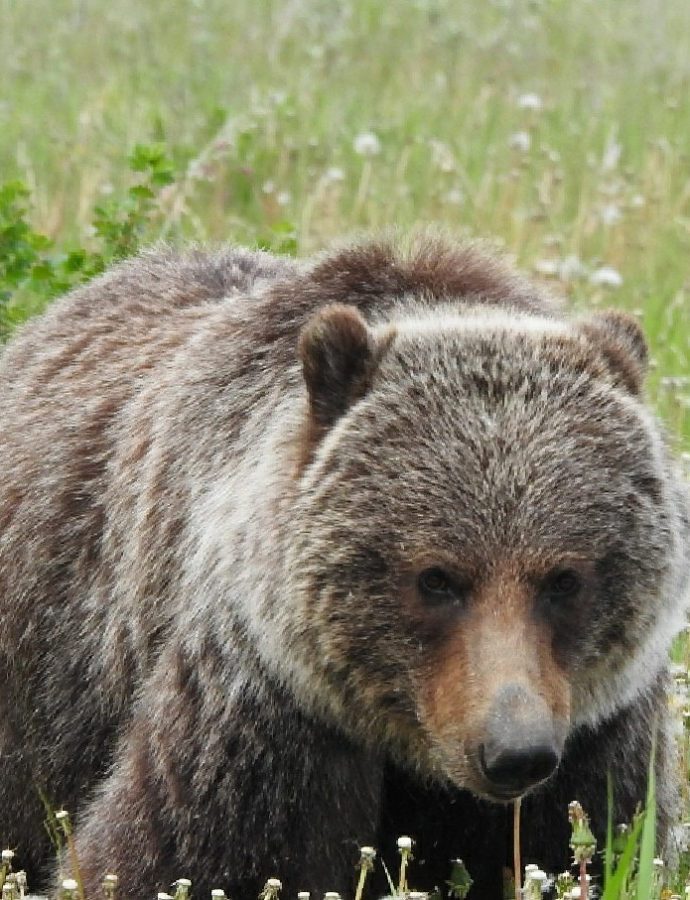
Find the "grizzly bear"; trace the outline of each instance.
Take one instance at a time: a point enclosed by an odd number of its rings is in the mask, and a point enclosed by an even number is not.
[[[667,715],[667,647],[683,622],[690,567],[689,497],[657,421],[643,401],[646,343],[634,318],[616,311],[575,317],[485,251],[426,233],[415,238],[366,240],[304,263],[237,249],[145,252],[63,298],[9,341],[0,363],[0,572],[2,691],[0,702],[1,839],[16,849],[38,884],[52,866],[42,800],[70,809],[86,896],[97,897],[106,871],[119,875],[122,897],[148,897],[185,875],[199,898],[217,886],[235,900],[255,900],[267,876],[279,876],[288,899],[298,890],[352,892],[360,844],[374,844],[391,865],[398,834],[416,837],[413,886],[444,891],[452,857],[465,858],[478,900],[498,900],[510,847],[511,800],[523,796],[523,858],[556,872],[569,865],[567,802],[579,799],[601,838],[606,820],[606,772],[613,773],[616,820],[627,820],[644,797],[653,732],[656,728],[660,839],[667,835],[676,787]]]

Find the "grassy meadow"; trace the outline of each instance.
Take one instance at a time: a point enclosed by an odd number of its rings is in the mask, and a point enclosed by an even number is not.
[[[95,246],[94,208],[126,196],[134,176],[126,161],[136,144],[162,144],[173,163],[173,180],[158,190],[143,223],[142,241],[229,241],[306,255],[348,234],[366,229],[440,223],[460,235],[484,238],[505,249],[520,267],[582,307],[614,305],[633,310],[643,323],[654,354],[648,388],[680,449],[690,454],[690,3],[683,0],[151,0],[0,0],[0,183],[19,180],[30,190],[30,227],[50,240],[55,254]],[[18,290],[6,301],[20,318],[41,306],[29,291]]]
[[[116,0],[0,0],[0,180],[21,179],[32,191],[31,224],[62,248],[89,245],[93,207],[127,188],[126,157],[136,143],[164,142],[175,163],[175,182],[163,192],[144,238],[230,240],[306,254],[353,230],[434,222],[502,244],[523,268],[554,282],[578,304],[617,304],[638,311],[653,346],[655,365],[649,386],[673,429],[690,449],[690,299],[688,295],[690,220],[690,5],[684,0],[403,0],[281,0]]]

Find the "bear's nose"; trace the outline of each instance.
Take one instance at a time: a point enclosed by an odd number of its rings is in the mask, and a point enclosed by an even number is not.
[[[483,742],[479,748],[479,761],[483,775],[490,784],[489,790],[502,800],[517,796],[551,775],[560,761],[560,755],[553,718],[543,699],[521,684],[509,684],[500,689],[492,702],[486,722]]]
[[[480,760],[483,773],[498,795],[504,794],[509,797],[519,795],[529,788],[550,776],[559,763],[559,756],[554,746],[547,744],[539,744],[527,746],[500,746],[493,742],[489,742],[480,746]]]

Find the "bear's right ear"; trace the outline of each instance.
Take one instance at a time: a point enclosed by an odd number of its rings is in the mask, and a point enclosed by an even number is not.
[[[299,339],[298,352],[302,365],[311,414],[315,424],[321,429],[329,428],[357,400],[366,392],[370,376],[375,364],[376,342],[359,312],[351,305],[333,304],[324,308],[313,316],[302,329]]]

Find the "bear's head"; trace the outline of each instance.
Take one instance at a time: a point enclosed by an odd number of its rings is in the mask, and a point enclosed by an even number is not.
[[[569,732],[580,723],[595,724],[644,690],[659,671],[670,637],[679,624],[679,593],[686,574],[681,536],[679,491],[657,425],[639,397],[646,364],[646,343],[633,317],[605,312],[580,321],[471,304],[433,305],[421,298],[366,317],[353,305],[325,305],[303,328],[298,345],[304,380],[304,449],[292,518],[285,592],[285,653],[296,660],[295,685],[319,713],[344,726],[352,738],[389,751],[401,761],[494,800],[510,800],[551,775],[557,765]]]

